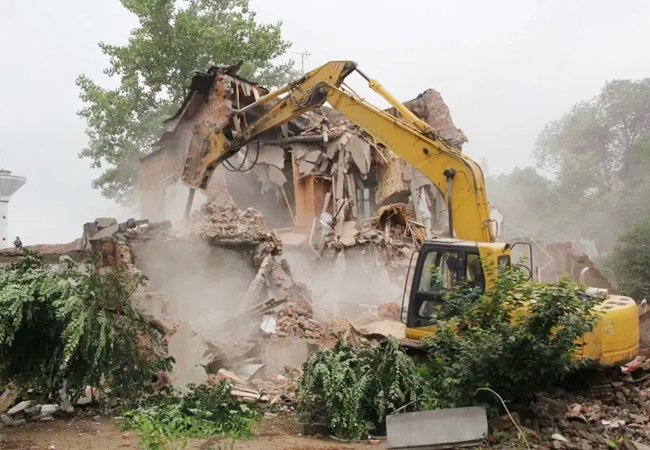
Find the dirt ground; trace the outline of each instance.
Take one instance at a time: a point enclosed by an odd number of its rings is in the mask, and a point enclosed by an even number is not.
[[[20,427],[0,429],[0,450],[70,450],[139,449],[139,439],[135,431],[121,432],[118,421],[111,417],[90,416],[39,423],[30,423]],[[288,418],[266,419],[259,424],[252,439],[245,441],[236,441],[233,448],[239,450],[279,450],[283,449],[304,450],[375,450],[385,448],[385,442],[367,441],[356,443],[339,442],[328,439],[322,439],[300,436],[300,428]],[[190,443],[189,449],[198,450],[220,449],[220,442],[217,438],[209,440],[196,440]],[[231,449],[223,442],[221,448]]]

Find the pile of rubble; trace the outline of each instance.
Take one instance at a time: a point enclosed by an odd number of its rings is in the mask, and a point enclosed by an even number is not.
[[[310,310],[303,305],[303,307],[292,308],[288,306],[280,310],[277,315],[277,329],[274,334],[279,337],[302,338],[314,340],[320,340],[324,337],[322,328],[320,323],[312,318]]]
[[[495,440],[502,432],[511,431],[518,434],[523,433],[529,445],[536,448],[574,449],[585,450],[600,448],[639,450],[650,450],[650,377],[646,374],[650,367],[649,352],[645,349],[635,361],[621,368],[622,372],[611,378],[599,371],[583,373],[581,379],[572,379],[571,386],[567,385],[567,389],[557,388],[545,393],[538,393],[534,404],[529,408],[512,413],[512,418],[506,415],[491,421],[491,443],[496,444]],[[507,440],[497,446],[508,447],[513,443]]]
[[[30,400],[26,401],[23,401],[17,404],[0,416],[0,422],[6,426],[10,427],[22,425],[29,421],[30,422],[41,421],[41,422],[53,420],[55,415],[59,410],[59,405],[47,404],[42,405]]]
[[[66,393],[61,392],[64,398],[60,404],[41,404],[34,400],[22,400],[16,388],[12,384],[5,386],[0,397],[0,423],[8,427],[20,426],[28,422],[44,422],[53,420],[63,412],[73,412],[74,408],[70,403]],[[76,401],[76,406],[83,406],[91,404],[97,397],[97,390],[87,386],[80,398]],[[27,394],[28,398],[32,390],[29,390]]]
[[[242,402],[264,404],[271,406],[276,405],[283,406],[287,409],[291,409],[295,406],[296,398],[296,383],[301,373],[300,369],[285,368],[283,372],[271,377],[258,377],[247,381],[238,375],[228,370],[222,369],[214,376],[210,377],[208,384],[214,385],[219,381],[228,381],[232,382],[231,393]]]

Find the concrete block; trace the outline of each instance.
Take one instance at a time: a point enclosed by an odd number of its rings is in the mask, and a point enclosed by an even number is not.
[[[8,416],[14,416],[18,414],[23,412],[33,404],[33,402],[31,401],[22,401],[9,410],[7,413]]]
[[[387,436],[387,449],[434,449],[463,447],[477,445],[487,436],[488,430],[487,414],[484,408],[480,407],[448,409],[391,415],[386,418]]]
[[[168,348],[169,354],[176,360],[172,365],[172,372],[171,376],[172,386],[181,390],[185,390],[188,384],[200,385],[207,381],[208,376],[205,367],[211,363],[214,358],[211,350],[202,336],[196,334],[190,325],[186,322],[181,322],[176,331],[168,340]]]
[[[293,367],[301,367],[303,363],[307,361],[308,356],[313,352],[318,351],[319,347],[317,344],[313,344],[303,340],[293,339],[277,339],[266,342],[262,349],[262,359],[267,368],[266,372],[268,376],[276,373],[286,366]]]

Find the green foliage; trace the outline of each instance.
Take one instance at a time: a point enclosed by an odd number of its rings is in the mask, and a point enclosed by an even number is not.
[[[606,83],[599,94],[592,99],[578,103],[562,117],[546,125],[539,135],[533,152],[538,168],[548,170],[552,176],[549,181],[541,177],[531,168],[516,170],[511,174],[486,179],[490,202],[506,216],[507,222],[522,229],[535,238],[551,241],[585,238],[596,240],[601,250],[606,251],[613,247],[616,237],[624,232],[629,226],[650,216],[650,205],[646,200],[650,191],[650,78],[638,80],[614,80]],[[530,176],[530,183],[526,183],[526,176]]]
[[[189,0],[181,3],[171,0],[121,0],[122,5],[139,19],[139,26],[132,30],[128,45],[120,46],[99,43],[102,52],[110,58],[110,67],[103,72],[111,77],[120,77],[120,86],[114,89],[106,89],[82,74],[76,82],[81,91],[80,97],[87,106],[77,113],[86,120],[89,146],[80,153],[81,157],[90,159],[93,167],[106,167],[101,176],[93,181],[93,187],[101,190],[104,196],[124,202],[133,201],[130,195],[137,182],[139,158],[149,152],[162,120],[172,115],[173,111],[180,106],[190,80],[196,70],[205,71],[211,66],[224,66],[243,61],[239,75],[270,87],[277,86],[296,75],[292,68],[293,62],[279,64],[273,62],[285,53],[291,44],[281,38],[281,24],[259,24],[248,0]]]
[[[365,438],[371,431],[381,431],[385,425],[385,417],[398,408],[417,400],[419,391],[420,380],[413,361],[405,355],[396,340],[390,339],[376,345],[366,344],[359,348],[355,348],[344,342],[339,342],[333,350],[327,350],[312,354],[303,367],[303,374],[297,389],[298,404],[297,409],[299,419],[307,423],[317,423],[329,426],[333,434],[342,438],[359,439]]]
[[[190,438],[204,438],[219,435],[225,435],[235,438],[246,438],[250,436],[254,423],[262,418],[261,412],[253,406],[238,402],[230,393],[231,382],[221,381],[215,387],[201,386],[188,386],[188,390],[185,394],[175,393],[168,395],[147,398],[133,409],[125,413],[125,429],[132,429],[138,431],[145,449],[185,449]]]
[[[483,295],[468,295],[467,287],[461,286],[450,292],[445,301],[446,306],[436,312],[438,330],[427,338],[430,344],[428,365],[420,371],[426,383],[428,395],[427,408],[437,408],[467,406],[476,403],[475,392],[480,388],[491,388],[509,400],[526,401],[532,393],[551,385],[580,367],[582,363],[575,358],[575,341],[594,325],[597,318],[592,309],[599,298],[589,298],[574,284],[566,280],[554,285],[526,281],[526,275],[514,268],[501,274],[494,286]]]
[[[144,280],[127,275],[119,268],[112,268],[101,276],[96,273],[91,263],[81,269],[69,258],[62,258],[64,269],[61,274],[56,272],[37,254],[26,249],[17,262],[0,270],[0,382],[14,381],[20,389],[36,389],[46,398],[56,400],[65,379],[67,392],[74,397],[80,395],[86,385],[110,388],[112,396],[124,396],[139,392],[149,385],[155,371],[169,368],[169,361],[154,354],[144,352],[138,346],[141,339],[149,339],[152,349],[160,349],[161,337],[147,322],[131,302],[132,293]]]
[[[625,233],[619,237],[614,250],[606,262],[606,267],[614,276],[617,281],[619,290],[629,296],[639,301],[650,296],[650,264],[650,218],[634,225]]]

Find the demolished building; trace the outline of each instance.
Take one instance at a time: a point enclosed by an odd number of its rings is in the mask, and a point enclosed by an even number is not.
[[[343,276],[353,266],[360,285],[366,288],[372,278],[385,281],[373,284],[377,292],[370,293],[363,289],[354,294],[351,283],[333,283],[348,286],[349,305],[357,303],[360,295],[366,303],[377,304],[377,300],[366,298],[387,295],[382,301],[398,301],[412,252],[423,239],[448,235],[446,201],[426,177],[332,108],[323,106],[304,114],[276,130],[271,130],[219,167],[201,195],[194,200],[194,210],[207,201],[219,203],[232,198],[237,204],[261,210],[269,227],[276,230],[285,247],[285,252],[299,278],[317,285],[331,285],[337,271]],[[265,112],[264,107],[256,107],[239,119],[232,111],[252,103],[269,91],[224,70],[213,69],[194,77],[188,94],[178,112],[165,123],[164,131],[153,152],[140,161],[140,182],[143,216],[153,220],[182,221],[188,190],[180,181],[186,161],[198,158],[205,130],[232,126],[238,131]],[[448,109],[439,93],[430,89],[405,105],[451,143],[461,148],[468,138],[453,123]],[[327,268],[327,280],[323,280],[323,267]],[[390,109],[389,114],[398,115],[397,111]],[[390,273],[393,282],[386,281]]]

